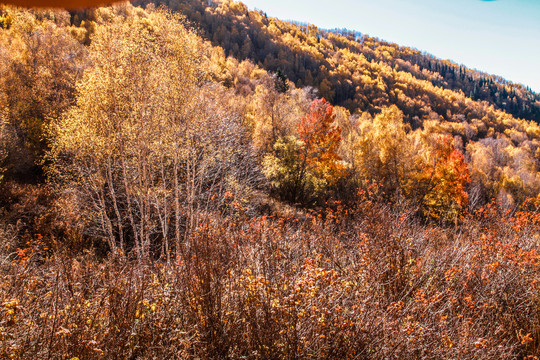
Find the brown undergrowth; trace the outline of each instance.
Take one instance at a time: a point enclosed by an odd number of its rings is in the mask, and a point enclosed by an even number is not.
[[[225,219],[211,213],[191,235],[174,261],[168,264],[162,260],[134,261],[127,257],[101,258],[89,251],[73,255],[59,247],[51,253],[41,251],[38,240],[14,254],[4,248],[1,260],[0,297],[0,358],[25,359],[313,359],[511,359],[536,358],[540,343],[538,217],[535,211],[522,212],[501,222],[499,212],[493,205],[465,218],[458,228],[444,228],[421,224],[409,216],[366,201],[354,210],[339,209],[300,220],[295,218],[260,217],[248,219]],[[4,229],[1,234],[8,238],[10,230]]]

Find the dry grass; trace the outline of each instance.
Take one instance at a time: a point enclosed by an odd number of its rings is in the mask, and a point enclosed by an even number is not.
[[[27,359],[196,359],[420,359],[514,359],[533,358],[539,351],[540,327],[538,287],[540,259],[538,248],[538,216],[532,212],[519,214],[503,222],[495,208],[489,206],[474,216],[468,216],[458,228],[443,228],[421,225],[408,216],[366,201],[353,211],[338,211],[306,219],[263,217],[248,219],[223,219],[216,215],[208,215],[186,243],[178,260],[170,264],[160,261],[137,262],[124,258],[100,258],[87,251],[76,256],[59,248],[49,255],[43,252],[37,241],[2,264],[0,284],[0,358]]]

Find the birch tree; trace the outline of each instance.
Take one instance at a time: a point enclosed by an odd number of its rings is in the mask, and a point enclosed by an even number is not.
[[[173,247],[179,257],[181,247],[187,247],[190,233],[197,225],[198,214],[216,206],[215,200],[251,174],[254,168],[248,159],[252,147],[237,115],[222,105],[225,90],[209,82],[205,72],[207,46],[181,24],[181,18],[160,11],[117,18],[97,29],[89,51],[93,64],[78,85],[77,105],[52,126],[51,178],[75,192],[83,207],[89,209],[89,229],[102,236],[113,253],[122,253],[132,248],[140,259],[153,254],[162,254],[170,261]]]

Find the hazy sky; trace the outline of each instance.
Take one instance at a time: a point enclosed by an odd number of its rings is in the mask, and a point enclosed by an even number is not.
[[[323,28],[347,28],[402,45],[413,47],[444,59],[450,59],[460,64],[503,77],[511,81],[527,85],[537,92],[540,92],[540,0],[324,0],[241,0],[251,9],[256,8],[265,11],[268,15],[285,20],[289,19],[312,23]]]

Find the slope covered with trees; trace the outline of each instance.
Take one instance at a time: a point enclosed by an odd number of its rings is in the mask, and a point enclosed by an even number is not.
[[[428,57],[365,37],[358,39],[271,19],[236,2],[170,2],[170,9],[143,8],[127,3],[78,12],[0,8],[0,357],[20,359],[181,358],[281,359],[294,358],[454,359],[533,358],[540,350],[539,283],[540,127],[535,121],[517,118],[491,99],[479,102],[464,91],[488,75],[470,73],[473,79],[460,85],[415,64]],[[492,86],[502,86],[526,104],[527,90],[494,78]]]
[[[429,97],[413,109],[403,108],[407,116],[427,116],[431,110],[449,121],[456,111],[447,106],[448,100],[435,94],[432,86],[459,92],[476,101],[483,101],[518,118],[540,121],[540,95],[521,85],[511,83],[502,78],[475,71],[449,61],[444,61],[410,48],[404,47],[345,29],[328,31],[308,24],[286,22],[271,18],[261,11],[249,11],[245,5],[231,1],[172,0],[153,2],[136,2],[140,4],[151,3],[162,5],[185,14],[192,23],[203,31],[205,37],[224,49],[227,55],[240,59],[249,59],[260,66],[274,72],[280,69],[298,86],[315,86],[325,98],[337,105],[343,105],[351,111],[376,111],[377,106],[401,102],[400,96],[413,99],[427,93]],[[397,76],[397,72],[409,74],[416,80],[426,80],[428,84]]]

